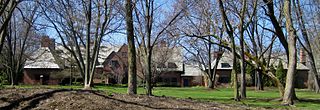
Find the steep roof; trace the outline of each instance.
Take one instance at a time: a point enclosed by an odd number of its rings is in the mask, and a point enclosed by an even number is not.
[[[27,60],[25,65],[24,68],[43,68],[50,69],[48,68],[53,69],[61,69],[61,68],[57,62],[57,61],[51,51],[48,47],[42,47],[40,48]]]
[[[113,52],[117,52],[121,47],[122,46],[117,46],[110,45],[106,46],[101,46],[99,51],[98,60],[99,65],[101,65],[108,56]],[[61,45],[57,45],[59,46],[56,46],[56,51],[60,51],[60,52],[59,56],[65,59],[70,59],[72,55],[71,56],[70,52]],[[84,47],[80,47],[81,50],[85,50],[85,48]],[[82,54],[84,54],[85,51],[80,51],[83,52]],[[67,63],[69,63],[68,61]]]
[[[154,50],[153,57],[154,58],[152,58],[156,65],[157,64],[165,63],[166,70],[171,71],[183,71],[183,55],[182,48],[180,47],[156,47]]]

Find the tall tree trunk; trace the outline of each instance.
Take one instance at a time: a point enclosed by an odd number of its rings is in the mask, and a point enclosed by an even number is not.
[[[294,86],[295,77],[296,69],[296,60],[297,62],[296,55],[296,37],[295,30],[292,23],[291,12],[291,0],[285,0],[284,5],[284,13],[286,20],[286,29],[289,34],[288,39],[289,59],[288,69],[287,72],[285,90],[283,100],[283,102],[282,103],[286,105],[293,105],[294,102],[293,101],[295,95]]]
[[[309,40],[308,34],[306,29],[305,24],[303,17],[303,13],[300,6],[300,2],[297,0],[297,2],[295,3],[293,3],[295,7],[295,9],[299,9],[295,11],[298,19],[299,25],[301,29],[302,33],[305,43],[306,44],[302,44],[306,51],[307,51],[309,62],[308,60],[310,67],[311,65],[311,70],[308,75],[312,77],[308,80],[313,80],[313,87],[314,85],[313,91],[314,89],[316,93],[318,93],[320,92],[320,88],[318,79],[319,79],[317,75],[318,74],[316,69],[315,60],[313,54],[313,53]]]
[[[209,78],[208,87],[209,89],[213,89],[214,87],[213,77],[212,64],[212,58],[211,49],[212,45],[209,41],[208,44],[208,71],[209,75],[208,73]],[[211,41],[211,37],[209,35],[208,40]],[[209,32],[211,30],[207,31]],[[207,28],[209,29],[211,28]]]
[[[88,5],[88,9],[86,11],[86,20],[87,20],[86,24],[87,28],[86,33],[87,34],[86,37],[86,43],[87,41],[86,47],[86,51],[85,56],[86,54],[85,58],[86,62],[85,67],[85,80],[84,89],[88,89],[92,88],[89,86],[91,86],[89,81],[90,75],[89,76],[90,72],[90,60],[91,62],[90,55],[90,42],[91,44],[90,40],[91,40],[90,36],[91,28],[90,29],[91,25],[91,10],[92,6],[91,4],[91,0],[88,0],[89,4]]]
[[[130,94],[137,94],[137,82],[136,65],[136,52],[135,48],[134,33],[133,22],[132,13],[133,7],[132,2],[133,4],[132,0],[126,0],[125,6],[126,10],[126,17],[127,33],[128,51],[128,85],[128,89],[127,93]]]
[[[233,63],[232,70],[231,74],[234,74],[234,100],[236,101],[240,101],[239,94],[238,84],[236,68],[237,68],[237,57],[236,59],[237,52],[236,54],[235,40],[233,34],[233,28],[230,23],[227,17],[222,0],[218,0],[219,5],[219,9],[222,15],[222,19],[224,27],[226,30],[229,37],[231,41],[231,47],[232,57]]]
[[[240,32],[240,39],[241,55],[241,65],[240,63],[241,71],[241,78],[240,83],[241,81],[240,88],[240,98],[246,98],[246,72],[245,74],[246,70],[245,59],[244,50],[245,52],[244,47],[244,20],[246,8],[246,0],[243,0],[242,4],[242,8],[240,18],[239,30]]]
[[[152,96],[152,78],[151,80],[152,76],[151,63],[152,58],[151,60],[151,52],[149,52],[150,51],[152,51],[148,49],[148,52],[147,56],[146,57],[148,58],[145,58],[145,62],[147,67],[146,67],[145,71],[146,69],[146,91],[147,89],[146,93],[148,96]]]

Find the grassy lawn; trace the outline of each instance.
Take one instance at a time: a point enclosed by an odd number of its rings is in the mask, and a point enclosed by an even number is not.
[[[247,99],[242,101],[238,102],[233,101],[233,88],[220,88],[213,90],[209,90],[203,87],[187,87],[183,88],[177,87],[154,87],[153,94],[157,96],[167,96],[179,98],[191,98],[196,100],[207,101],[212,101],[221,103],[245,105],[253,107],[277,108],[302,109],[311,109],[315,110],[320,108],[320,94],[316,94],[313,92],[301,89],[296,89],[297,97],[302,100],[296,103],[294,107],[285,107],[280,105],[280,101],[274,100],[279,98],[279,94],[276,88],[268,88],[264,91],[256,91],[252,88],[247,88]],[[94,89],[97,90],[104,90],[109,92],[120,93],[126,93],[127,88],[122,86],[95,86]],[[60,86],[41,86],[39,87],[58,88],[66,88],[81,89],[83,86]],[[32,86],[22,85],[18,88],[34,88],[39,86]],[[138,94],[143,94],[145,93],[144,89],[140,87],[138,90]]]

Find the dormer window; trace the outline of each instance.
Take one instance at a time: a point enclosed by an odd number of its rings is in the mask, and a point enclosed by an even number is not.
[[[230,63],[221,63],[221,68],[227,68],[232,67],[228,64]]]

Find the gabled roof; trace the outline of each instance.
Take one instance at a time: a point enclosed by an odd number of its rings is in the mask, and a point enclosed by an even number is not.
[[[119,49],[122,47],[120,46],[114,46],[109,45],[107,46],[101,46],[99,51],[98,60],[98,64],[101,65],[105,60],[112,52],[116,52],[120,50]],[[61,45],[57,45],[59,46],[56,46],[56,51],[61,51],[59,55],[61,57],[65,59],[67,59],[71,58],[72,54],[71,56],[70,52]],[[81,50],[85,50],[85,48],[84,47],[80,47]],[[84,54],[85,51],[80,51],[83,52],[82,54]]]
[[[233,60],[232,62],[232,56],[231,52],[224,52],[221,57],[218,64],[217,69],[223,69],[228,70],[232,69],[233,63],[232,64]],[[212,63],[212,69],[213,69],[216,63],[217,59],[215,59]],[[227,64],[230,66],[226,67],[224,66],[223,68],[223,64]]]
[[[154,49],[153,57],[153,61],[157,64],[162,63],[164,62],[160,60],[165,60],[164,64],[166,68],[163,68],[161,69],[165,69],[169,71],[183,71],[183,57],[182,50],[184,50],[180,47],[163,47],[159,46]]]
[[[24,68],[38,68],[55,69],[61,69],[61,68],[57,62],[57,61],[54,57],[54,56],[48,47],[42,47],[40,48],[27,60],[25,65]]]

